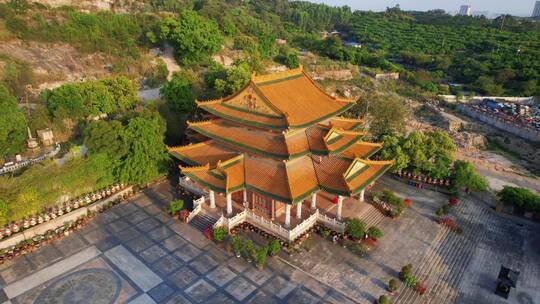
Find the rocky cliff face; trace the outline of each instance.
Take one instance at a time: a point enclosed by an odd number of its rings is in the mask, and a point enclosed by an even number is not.
[[[143,5],[142,1],[134,0],[29,0],[28,2],[43,4],[51,7],[70,6],[78,8],[82,10],[92,11],[99,10],[111,10],[119,12],[125,12]],[[0,0],[0,3],[5,3],[10,0]]]

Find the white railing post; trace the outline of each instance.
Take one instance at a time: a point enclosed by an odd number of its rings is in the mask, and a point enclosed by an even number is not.
[[[336,214],[338,220],[341,220],[342,207],[343,203],[344,197],[340,195],[339,197],[338,195],[338,202]]]
[[[214,209],[216,208],[215,201],[215,194],[213,190],[210,190],[209,192],[210,208]]]

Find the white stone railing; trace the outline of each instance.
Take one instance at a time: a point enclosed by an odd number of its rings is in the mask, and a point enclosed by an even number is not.
[[[189,215],[187,219],[188,224],[202,209],[205,201],[205,197],[203,196],[198,199],[193,201],[193,205],[194,207],[192,211]]]
[[[209,195],[208,194],[205,190],[201,188],[196,186],[194,183],[190,182],[188,178],[186,177],[180,177],[179,180],[179,185],[185,189],[189,191],[198,195],[205,196]]]
[[[229,230],[246,221],[246,218],[247,214],[246,210],[243,210],[243,211],[234,216],[234,217],[227,219],[227,226]]]
[[[346,224],[334,218],[332,218],[322,213],[318,213],[318,222],[319,222],[328,228],[335,231],[340,233],[344,233],[345,232]]]
[[[346,224],[338,220],[321,213],[317,210],[303,221],[292,229],[288,229],[270,220],[259,215],[248,209],[246,209],[230,218],[227,218],[222,215],[213,226],[214,228],[223,227],[230,230],[242,223],[247,222],[258,228],[275,235],[283,239],[291,242],[295,240],[300,236],[311,228],[318,222],[330,229],[341,233],[345,233]]]
[[[251,224],[259,228],[268,232],[276,235],[286,240],[290,240],[289,230],[263,217],[256,214],[250,210],[246,210],[246,220]]]
[[[289,231],[289,241],[293,241],[301,235],[312,227],[314,226],[317,221],[319,215],[319,211],[317,209],[313,214],[303,221],[298,225],[296,227]]]
[[[214,223],[213,227],[215,230],[215,228],[223,226],[223,227],[227,228],[227,220],[222,214],[219,219]]]

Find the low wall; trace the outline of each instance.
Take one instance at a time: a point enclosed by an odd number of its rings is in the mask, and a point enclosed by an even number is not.
[[[474,101],[486,99],[503,100],[510,102],[521,103],[526,103],[531,101],[535,98],[533,97],[512,97],[506,96],[508,97],[502,96],[477,96],[471,97],[465,96],[461,98],[460,98],[459,102],[470,103]],[[456,103],[457,99],[456,95],[437,95],[442,98],[446,101],[450,103]]]
[[[527,140],[535,142],[540,142],[540,132],[533,129],[529,129],[513,125],[503,120],[472,109],[466,105],[460,103],[457,108],[459,111],[471,117],[479,120],[485,123],[498,129],[502,130],[520,137]]]
[[[0,241],[0,249],[4,249],[16,245],[21,242],[32,238],[36,236],[45,234],[47,231],[56,229],[64,225],[65,223],[74,221],[81,217],[86,215],[89,211],[93,212],[98,210],[101,207],[123,195],[132,191],[132,185],[106,198],[98,201],[90,205],[81,207],[74,210],[61,216],[56,217],[56,218],[30,228],[26,229],[21,232],[14,234],[7,238]]]

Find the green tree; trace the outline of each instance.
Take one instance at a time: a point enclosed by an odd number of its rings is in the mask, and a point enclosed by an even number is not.
[[[504,186],[502,190],[497,193],[497,195],[502,202],[508,205],[512,205],[518,209],[523,211],[530,212],[535,212],[540,213],[540,196],[539,196],[527,189],[518,187]]]
[[[402,147],[402,143],[403,139],[401,137],[390,135],[384,135],[383,138],[384,145],[380,153],[381,159],[393,159],[394,163],[392,169],[393,172],[400,172],[408,167],[410,162],[409,156],[407,155]]]
[[[65,84],[53,90],[46,91],[42,94],[47,103],[47,107],[54,117],[62,119],[66,118],[77,119],[87,116],[87,111],[84,104],[82,93],[78,86],[75,84]]]
[[[193,112],[195,109],[195,97],[192,91],[192,85],[190,80],[178,75],[176,75],[160,89],[160,94],[162,99],[166,101],[167,103],[173,110],[179,114],[187,114]]]
[[[355,218],[354,218],[347,221],[346,231],[353,239],[358,240],[364,237],[366,232],[365,228],[365,224],[362,220]]]
[[[215,22],[197,14],[196,12],[188,10],[184,10],[177,19],[171,18],[167,18],[160,24],[160,35],[161,39],[169,41],[175,47],[177,55],[184,65],[207,59],[211,55],[219,50],[223,41],[223,37],[218,26]]]
[[[0,157],[3,157],[17,153],[23,148],[26,135],[27,122],[23,113],[19,110],[16,99],[8,90],[6,87],[0,84]]]
[[[222,66],[216,64],[212,66],[205,76],[205,81],[207,85],[215,89],[216,93],[221,96],[228,95],[232,94],[238,91],[248,83],[250,78],[250,66],[246,63],[240,63],[237,67],[226,69]]]
[[[130,79],[124,76],[119,76],[117,77],[102,80],[103,84],[108,87],[107,88],[113,99],[113,107],[115,111],[126,111],[132,109],[138,100],[137,92],[137,88]]]
[[[404,104],[400,97],[393,95],[377,95],[372,100],[366,101],[363,101],[369,103],[365,106],[368,108],[368,112],[371,118],[370,125],[370,132],[376,137],[381,137],[385,135],[390,135],[403,133],[406,120],[408,114]]]
[[[466,188],[470,191],[487,191],[488,184],[485,178],[477,173],[474,167],[470,162],[458,160],[459,161],[455,161],[454,166],[453,172],[451,176],[452,185],[455,189],[459,189]]]
[[[124,139],[128,150],[126,156],[122,161],[120,169],[120,179],[125,182],[132,183],[144,183],[158,176],[165,166],[168,159],[165,148],[164,142],[165,124],[156,113],[148,114],[144,113],[129,120],[124,132]]]
[[[84,143],[87,148],[89,153],[105,153],[112,160],[118,160],[126,156],[127,152],[127,148],[124,137],[124,127],[120,121],[112,120],[114,121],[95,121],[90,123],[85,129],[83,133],[84,139]]]

